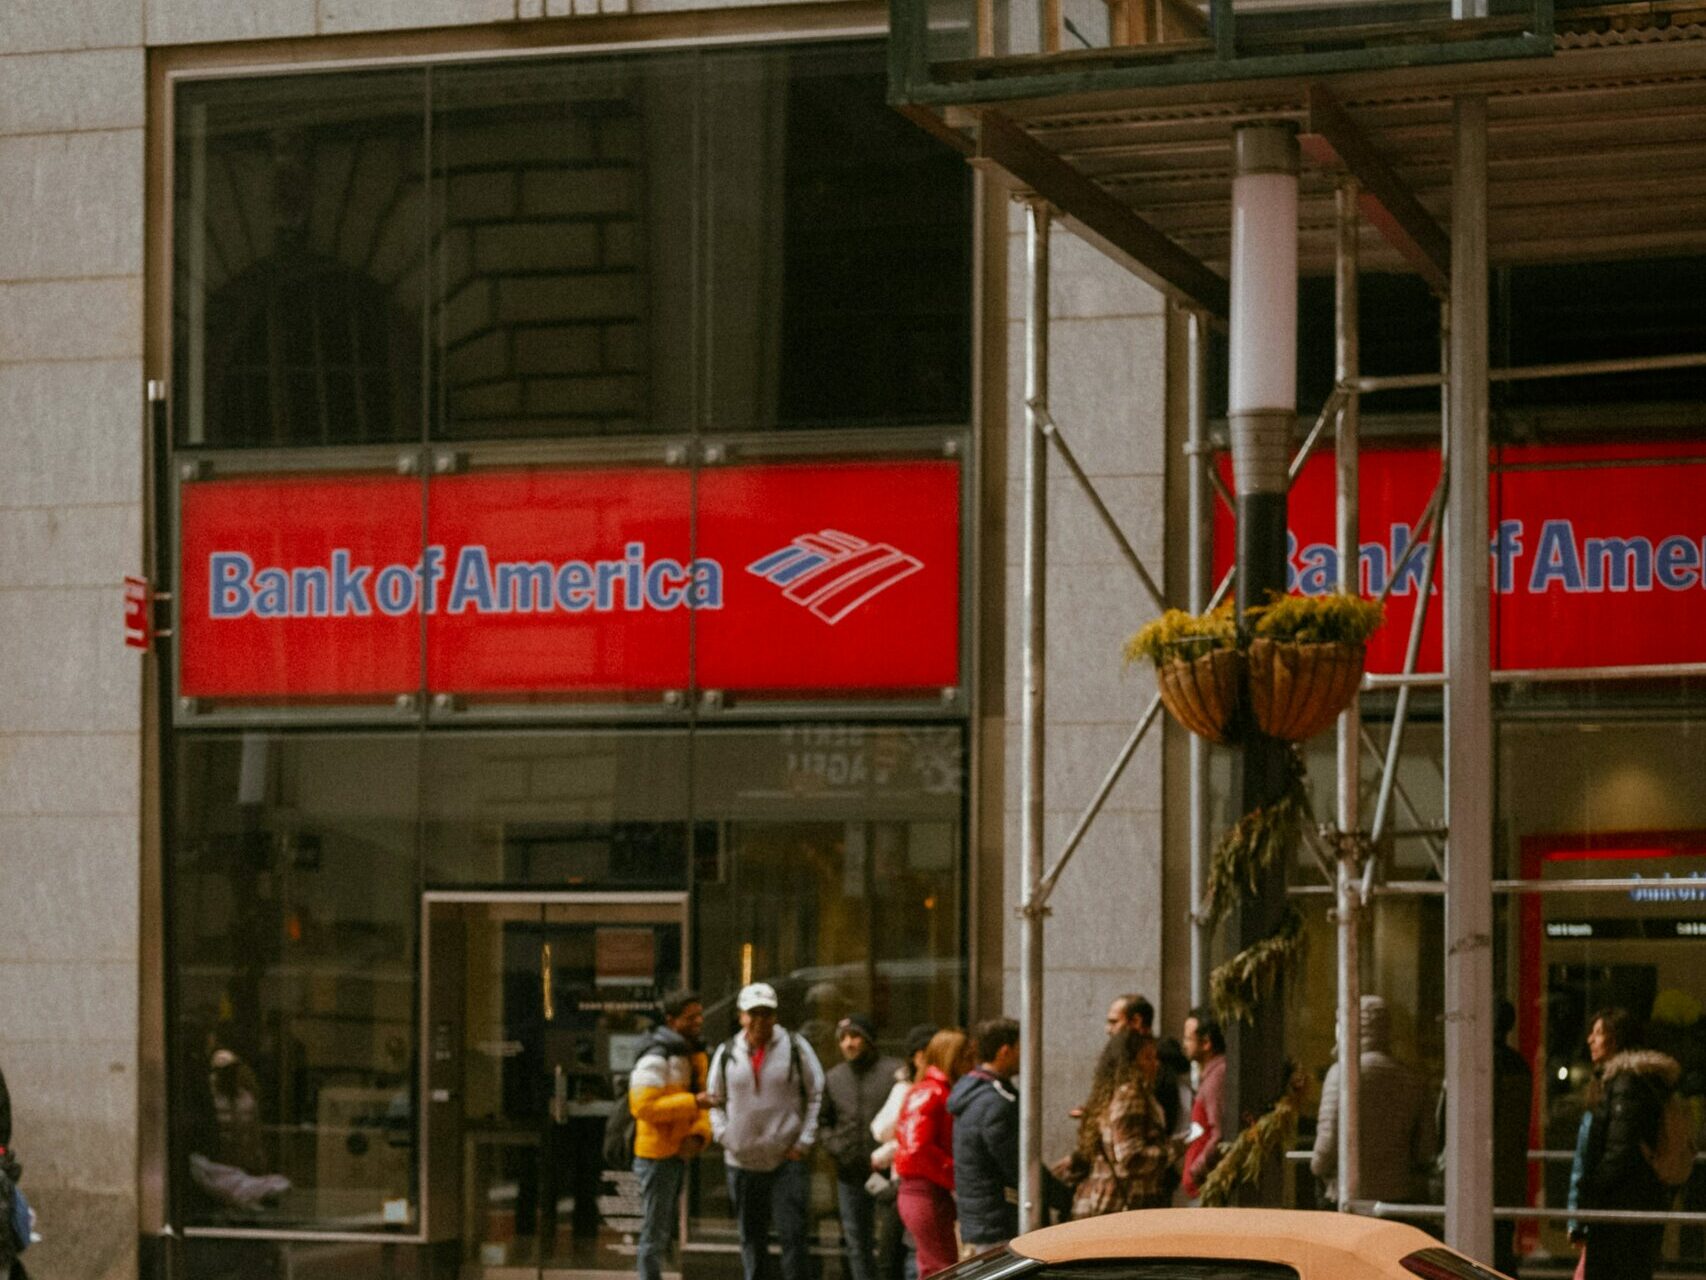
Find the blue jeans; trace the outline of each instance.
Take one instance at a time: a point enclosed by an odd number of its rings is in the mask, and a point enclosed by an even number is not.
[[[862,1186],[838,1180],[837,1185],[839,1217],[842,1231],[844,1253],[847,1261],[849,1280],[875,1280],[876,1204]]]
[[[679,1220],[679,1203],[685,1175],[685,1162],[678,1157],[658,1160],[636,1157],[632,1166],[640,1184],[643,1206],[643,1219],[636,1250],[636,1266],[639,1280],[661,1280],[663,1262],[672,1249]]]
[[[726,1171],[729,1194],[739,1229],[744,1280],[762,1280],[773,1219],[781,1243],[782,1280],[809,1280],[809,1261],[807,1251],[807,1210],[809,1173],[806,1160],[785,1160],[775,1171],[758,1172],[727,1166]]]

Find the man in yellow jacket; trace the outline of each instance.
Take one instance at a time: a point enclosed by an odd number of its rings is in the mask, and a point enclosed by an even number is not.
[[[630,1077],[628,1101],[635,1120],[633,1167],[642,1191],[643,1221],[635,1255],[639,1280],[661,1280],[663,1262],[673,1246],[687,1162],[697,1156],[711,1139],[711,1125],[705,1088],[707,1056],[700,1042],[704,1020],[702,1000],[696,992],[678,991],[666,996],[662,1004],[664,1020],[643,1045]]]

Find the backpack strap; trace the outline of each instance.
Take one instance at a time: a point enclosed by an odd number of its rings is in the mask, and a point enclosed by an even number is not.
[[[797,1033],[789,1033],[790,1055],[788,1070],[788,1076],[796,1081],[802,1112],[809,1102],[809,1096],[801,1061],[801,1049],[802,1043]]]

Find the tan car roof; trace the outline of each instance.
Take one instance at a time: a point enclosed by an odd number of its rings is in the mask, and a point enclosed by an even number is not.
[[[1261,1209],[1189,1209],[1140,1210],[1067,1223],[1021,1236],[1010,1244],[1015,1251],[1045,1263],[1132,1257],[1192,1257],[1264,1261],[1291,1265],[1305,1279],[1354,1280],[1409,1276],[1398,1264],[1401,1258],[1419,1249],[1441,1247],[1438,1241],[1411,1226],[1349,1214]]]

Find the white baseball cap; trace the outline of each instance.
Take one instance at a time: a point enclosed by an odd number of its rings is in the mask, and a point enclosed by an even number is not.
[[[736,1005],[739,1011],[746,1012],[759,1008],[778,1009],[779,1003],[774,987],[766,983],[759,982],[750,984],[742,988],[737,997]]]

